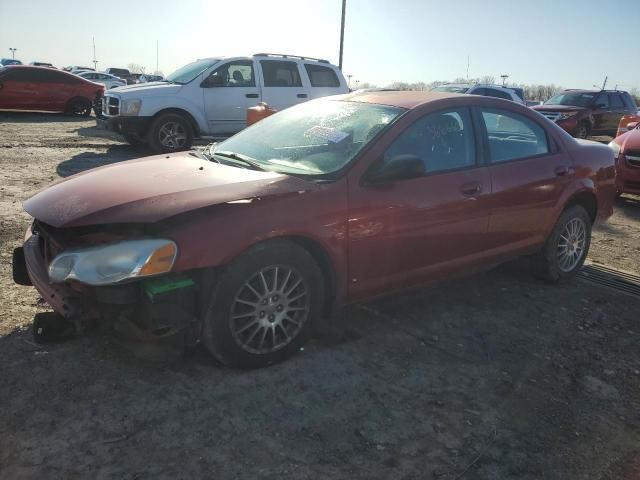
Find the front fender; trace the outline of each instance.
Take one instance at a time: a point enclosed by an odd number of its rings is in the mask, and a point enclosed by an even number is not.
[[[181,110],[191,115],[197,124],[200,132],[205,133],[209,131],[208,123],[205,117],[202,104],[198,105],[194,102],[178,96],[173,96],[171,102],[167,102],[167,97],[156,97],[146,98],[142,100],[142,107],[140,111],[139,116],[153,117],[165,110]]]

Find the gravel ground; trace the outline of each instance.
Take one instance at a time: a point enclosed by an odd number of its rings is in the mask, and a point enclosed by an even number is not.
[[[114,137],[95,128],[95,120],[79,120],[53,115],[0,114],[0,479],[292,478],[433,479],[566,479],[631,480],[640,478],[640,299],[575,280],[563,286],[549,286],[531,278],[524,262],[514,262],[489,272],[417,292],[349,308],[341,317],[343,328],[331,341],[313,342],[289,362],[258,371],[235,371],[223,368],[199,350],[178,357],[142,349],[125,349],[110,336],[95,334],[41,348],[30,340],[33,314],[48,309],[32,288],[15,286],[11,279],[11,250],[19,244],[30,218],[21,210],[21,202],[53,180],[82,170],[142,155]],[[640,275],[640,198],[622,197],[609,224],[595,231],[590,260]]]

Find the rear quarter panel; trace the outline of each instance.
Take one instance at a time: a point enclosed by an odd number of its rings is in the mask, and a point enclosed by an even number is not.
[[[570,139],[566,144],[567,150],[574,162],[574,180],[568,189],[557,212],[558,217],[566,204],[570,201],[572,197],[583,192],[589,192],[595,195],[597,203],[597,209],[595,223],[605,222],[613,213],[613,205],[616,197],[615,162],[613,150],[606,145],[592,141]]]

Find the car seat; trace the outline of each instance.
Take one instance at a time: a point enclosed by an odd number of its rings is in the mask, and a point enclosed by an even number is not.
[[[244,78],[242,74],[239,70],[235,70],[232,75],[233,79],[236,82],[234,83],[241,84],[245,82]]]

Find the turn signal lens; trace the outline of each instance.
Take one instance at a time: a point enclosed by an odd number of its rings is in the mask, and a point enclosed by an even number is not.
[[[154,275],[170,271],[176,257],[177,249],[175,243],[170,243],[155,250],[145,263],[137,275],[142,276]]]

